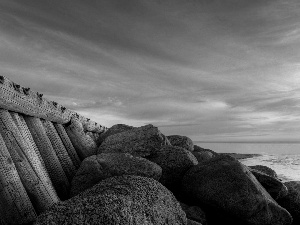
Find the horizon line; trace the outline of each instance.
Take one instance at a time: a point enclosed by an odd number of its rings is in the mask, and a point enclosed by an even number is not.
[[[195,143],[234,143],[232,144],[237,143],[254,144],[260,143],[273,144],[300,144],[300,141],[192,141]]]

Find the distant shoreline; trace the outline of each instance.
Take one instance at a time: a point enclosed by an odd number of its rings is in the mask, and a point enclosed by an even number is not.
[[[217,143],[238,144],[300,144],[300,142],[277,142],[279,141],[275,142],[252,142],[242,141],[238,142],[234,141],[236,142],[222,141],[194,141],[194,143]]]
[[[217,142],[194,142],[194,144],[206,149],[210,149],[218,153],[228,153],[249,154],[258,154],[262,155],[269,154],[288,154],[299,155],[300,153],[299,154],[300,143],[278,143],[280,142],[274,143],[252,143],[254,142],[249,143],[243,142],[245,143],[235,143],[237,142],[232,143],[228,142],[224,143],[220,142],[216,143]]]
[[[263,156],[260,154],[249,154],[233,153],[219,153],[217,154],[224,155],[228,155],[234,157],[236,159],[243,159],[256,157]]]

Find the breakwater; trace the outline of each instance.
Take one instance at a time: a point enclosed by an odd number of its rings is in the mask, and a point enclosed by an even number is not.
[[[43,212],[56,202],[67,199],[70,188],[70,183],[83,158],[96,154],[97,140],[101,134],[105,132],[107,128],[98,123],[87,118],[63,106],[56,102],[45,99],[42,94],[15,83],[4,76],[0,76],[0,172],[1,197],[0,210],[1,217],[0,224],[25,224],[33,222],[39,214]]]

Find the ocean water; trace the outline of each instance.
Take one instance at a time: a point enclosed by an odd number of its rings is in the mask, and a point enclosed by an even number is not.
[[[280,179],[285,182],[288,181],[300,181],[300,155],[290,155],[292,154],[286,155],[274,154],[272,155],[268,154],[264,154],[264,155],[257,157],[249,158],[240,160],[242,163],[248,166],[257,165],[264,165],[269,167],[276,171],[277,174]]]
[[[269,167],[276,171],[279,178],[283,181],[300,181],[300,143],[200,143],[194,142],[199,146],[204,148],[208,148],[216,152],[229,153],[257,154],[261,154],[261,156],[239,160],[244,164],[248,166],[257,165],[264,165]]]

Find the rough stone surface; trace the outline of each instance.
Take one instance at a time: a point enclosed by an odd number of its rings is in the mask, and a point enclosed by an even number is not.
[[[198,222],[199,222],[203,225],[207,225],[206,218],[204,211],[198,206],[190,206],[184,203],[180,202],[180,204],[183,210],[186,214],[186,217],[191,220]]]
[[[95,225],[140,225],[144,224],[151,225],[187,225],[187,220],[185,214],[181,208],[179,203],[175,198],[171,192],[158,182],[153,179],[149,178],[127,175],[129,176],[118,176],[107,179],[99,183],[90,189],[64,202],[61,202],[55,205],[48,211],[42,214],[38,217],[36,225],[56,225],[60,224],[69,225],[80,225],[84,224]]]
[[[192,151],[194,150],[194,146],[193,142],[189,137],[177,135],[170,135],[172,136],[167,136],[167,137],[173,147],[174,146],[181,147],[187,150]]]
[[[111,127],[105,132],[100,135],[100,143],[101,143],[109,136],[119,133],[133,129],[135,127],[123,124],[116,124]]]
[[[82,123],[78,120],[74,118],[72,118],[70,122],[67,124],[65,124],[65,129],[77,153],[81,160],[88,157],[92,155],[95,155],[97,150],[97,145],[96,143],[91,136],[87,135],[83,127]]]
[[[87,189],[93,186],[102,180],[113,176],[128,175],[136,175],[140,176],[149,177],[157,180],[161,177],[162,171],[161,167],[154,163],[146,159],[139,157],[135,157],[127,153],[104,153],[92,156],[85,159],[82,163],[71,183],[71,196],[74,196]]]
[[[183,190],[185,193],[187,198],[194,202],[202,208],[203,205],[211,207],[214,212],[224,212],[227,218],[230,217],[243,221],[239,224],[260,225],[286,225],[292,223],[292,217],[286,210],[278,205],[260,184],[248,168],[235,159],[229,156],[219,156],[191,168],[185,175],[182,182]],[[205,212],[207,212],[205,208],[203,208]],[[208,217],[208,225],[210,221]],[[220,222],[225,222],[221,220]]]
[[[254,169],[250,169],[250,170],[252,173],[260,183],[272,197],[276,200],[285,196],[288,194],[288,190],[286,186],[279,180],[264,173],[256,170]]]
[[[203,148],[197,145],[194,145],[194,152],[211,152],[214,156],[218,156],[218,153],[217,153],[212,150]]]
[[[149,158],[150,161],[154,162],[159,165],[162,169],[162,175],[159,181],[168,188],[175,193],[181,185],[181,181],[183,176],[184,176],[185,172],[193,166],[198,164],[197,160],[191,152],[187,150],[180,147],[170,146],[164,146],[158,151]]]
[[[90,136],[92,138],[98,147],[102,142],[101,137],[102,136],[98,133],[92,132],[86,132],[86,135]]]
[[[201,223],[188,219],[187,220],[187,225],[203,225]]]
[[[193,151],[192,154],[197,158],[198,162],[200,162],[208,160],[214,157],[214,154],[208,151],[197,152]]]
[[[262,172],[270,176],[278,179],[277,173],[272,169],[266,166],[260,165],[256,165],[254,166],[248,166],[252,169],[254,169]]]
[[[291,214],[294,220],[293,223],[293,225],[299,225],[300,223],[300,181],[289,181],[291,182],[286,182],[284,183],[288,189],[288,194],[284,197],[280,199],[278,199],[278,203],[283,207],[288,210]]]
[[[140,156],[145,157],[143,156],[148,156],[157,151],[164,145],[171,145],[169,141],[157,128],[150,124],[148,125],[126,131],[116,134],[110,136],[106,138],[100,146],[97,153],[111,153],[115,152],[125,153],[129,153],[133,155]]]

